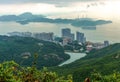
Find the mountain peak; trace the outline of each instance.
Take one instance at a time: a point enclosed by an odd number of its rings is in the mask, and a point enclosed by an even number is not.
[[[20,16],[27,16],[25,15],[29,16],[34,15],[30,12],[26,12],[19,15]]]
[[[34,15],[33,14],[29,12],[25,12],[25,13],[19,15],[20,18],[27,18],[25,19],[32,18]]]

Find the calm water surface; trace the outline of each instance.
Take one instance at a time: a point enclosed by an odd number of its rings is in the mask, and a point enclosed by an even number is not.
[[[66,64],[69,64],[85,56],[87,54],[83,53],[77,53],[65,52],[70,55],[70,59],[69,59],[66,61],[60,64],[59,66],[62,66]]]

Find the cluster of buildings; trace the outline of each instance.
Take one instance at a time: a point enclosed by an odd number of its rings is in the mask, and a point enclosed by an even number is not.
[[[47,33],[43,32],[44,33],[34,33],[33,36],[34,38],[46,41],[53,41],[54,33],[50,32],[51,33]]]
[[[54,33],[50,32],[51,33],[44,33],[46,32],[41,33],[37,33],[25,32],[12,32],[7,34],[11,35],[9,36],[14,36],[27,37],[31,37],[42,40],[47,41],[53,41]]]
[[[11,32],[7,34],[11,35],[9,36],[14,36],[27,37],[31,37],[42,40],[47,41],[54,41],[54,33],[53,32],[47,33],[46,32],[38,33],[24,32]],[[61,33],[62,31],[62,36],[63,42],[62,43],[63,45],[67,45],[67,43],[69,43],[75,40],[75,34],[73,33],[71,33],[71,29],[67,28],[66,28],[62,29]],[[78,32],[76,32],[76,40],[80,43],[85,43],[86,41],[86,37],[85,39],[84,33]]]
[[[76,34],[72,33],[71,30],[72,29],[66,28],[65,28],[61,30],[62,35],[61,39],[62,37],[62,43],[59,43],[64,46],[67,45],[67,44],[72,42],[76,40],[79,44],[86,44],[86,48],[88,52],[93,49],[99,49],[109,46],[109,41],[104,41],[104,43],[95,43],[86,41],[86,37],[85,37],[84,33],[78,32],[77,30]],[[31,37],[41,40],[55,42],[54,39],[54,33],[53,32],[45,33],[47,32],[38,33],[24,32],[12,32],[7,34],[11,35],[9,36],[14,36],[27,37]]]
[[[86,51],[88,52],[92,50],[93,49],[101,49],[110,45],[109,42],[110,41],[104,41],[103,43],[99,42],[101,43],[97,42],[99,43],[95,43],[87,41],[86,42],[86,38],[84,34],[85,33],[78,32],[77,30],[76,35],[70,32],[72,31],[68,28],[64,28],[63,30],[62,28],[62,33],[63,43],[62,44],[63,46],[66,45],[71,42],[75,40],[80,44],[82,45],[83,44],[87,45],[86,46]],[[76,36],[76,37],[75,38],[75,36]]]
[[[75,40],[77,40],[79,43],[85,43],[86,41],[86,37],[83,35],[85,34],[77,31],[76,34],[76,39],[75,38],[75,34],[71,33],[71,30],[69,28],[65,28],[63,29],[62,30],[62,35],[63,41],[63,45],[68,45],[66,44]]]
[[[32,35],[32,33],[30,32],[9,32],[11,33],[7,33],[11,36],[15,36],[26,37],[31,37]]]
[[[110,45],[109,42],[110,41],[104,41],[104,43],[96,43],[90,42],[86,42],[86,48],[87,52],[91,51],[93,49],[101,49]]]

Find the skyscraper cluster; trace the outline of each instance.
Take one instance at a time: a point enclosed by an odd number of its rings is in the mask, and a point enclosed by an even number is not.
[[[62,29],[63,44],[64,43],[65,43],[70,42],[75,40],[75,34],[71,33],[71,29],[67,28],[66,28]],[[85,38],[84,33],[78,32],[76,32],[76,40],[80,43],[85,43],[86,41],[86,36]],[[64,42],[64,41],[65,41],[66,42]]]

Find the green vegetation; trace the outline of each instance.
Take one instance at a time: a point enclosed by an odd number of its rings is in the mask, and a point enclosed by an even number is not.
[[[82,82],[86,79],[84,78],[90,78],[90,81],[93,82],[120,82],[120,57],[120,43],[118,43],[114,44],[102,49],[98,50],[93,50],[84,57],[70,64],[59,67],[57,65],[62,62],[69,58],[69,56],[68,55],[64,53],[64,51],[63,47],[58,44],[53,43],[51,42],[43,41],[31,38],[25,37],[16,37],[0,36],[0,62],[4,62],[0,64],[0,82]],[[45,68],[42,67],[46,66],[49,67],[50,72]],[[50,67],[52,66],[56,66],[56,67]],[[15,61],[10,61],[10,60],[14,60]],[[69,48],[69,45],[68,47],[65,48]],[[79,46],[80,48],[82,47],[80,46]],[[35,54],[35,55],[32,54],[36,53]],[[9,61],[11,62],[6,62]],[[42,70],[37,70],[40,69]]]
[[[7,61],[0,64],[0,82],[72,82],[72,78],[69,74],[68,78],[60,77],[54,72],[51,72],[47,70],[48,69],[44,67],[42,70],[37,70],[36,67],[22,67],[13,61],[9,61],[8,63]]]
[[[70,64],[62,66],[62,67],[51,67],[48,69],[52,71],[48,71],[44,66],[43,70],[42,68],[45,64],[42,59],[43,58],[47,56],[52,57],[52,59],[50,59],[48,58],[49,63],[51,66],[54,64],[50,62],[56,62],[59,60],[54,60],[54,56],[52,54],[51,56],[51,52],[54,52],[54,54],[58,54],[58,57],[62,57],[61,54],[64,54],[65,56],[63,48],[58,44],[55,44],[50,42],[40,41],[32,38],[14,37],[1,36],[0,39],[0,52],[4,55],[0,55],[1,61],[1,62],[4,61],[4,62],[0,64],[0,82],[82,82],[87,78],[89,78],[91,82],[120,82],[120,43],[112,45],[109,46],[100,50],[95,50],[91,51],[88,55],[83,58],[76,61]],[[30,54],[23,54],[21,55],[22,52],[26,52],[24,51],[30,52]],[[12,60],[14,59],[16,61],[14,62],[15,61],[5,61],[8,60]],[[6,52],[2,53],[3,50],[6,50]],[[23,60],[25,61],[20,62],[18,61]],[[15,55],[11,55],[15,53],[17,54]],[[40,61],[40,57],[42,61],[41,63]],[[45,60],[46,64],[47,59],[45,59],[46,61]],[[16,62],[17,62],[20,64],[14,63]],[[40,68],[41,68],[41,70],[37,70]],[[29,44],[29,48],[28,46]],[[10,56],[9,54],[10,52]],[[24,68],[23,66],[24,64]]]
[[[55,66],[68,59],[69,59],[69,55],[65,54],[64,51],[63,47],[58,44],[53,43],[51,42],[38,40],[33,38],[25,37],[19,37],[15,36],[17,37],[0,36],[0,62],[13,60],[19,64],[23,66],[31,66],[33,59],[33,55],[34,53],[38,54],[38,59],[37,68],[39,68],[39,69],[43,67],[44,66],[48,67],[51,66]]]
[[[73,78],[71,75],[69,75],[66,77],[62,76],[60,77],[57,73],[49,71],[45,66],[44,68],[40,70],[36,69],[37,68],[33,65],[32,67],[23,67],[13,61],[5,61],[7,62],[0,63],[0,82],[82,82],[84,81],[76,79],[73,81],[72,77]],[[90,80],[90,82],[120,82],[120,74],[119,72],[115,72],[115,70],[112,74],[108,75],[103,75],[100,73],[94,70],[91,74],[89,78]],[[82,77],[82,76],[83,75],[79,76]]]
[[[76,61],[70,64],[62,66],[63,67],[58,67],[48,68],[55,71],[59,74],[61,75],[65,75],[72,74],[73,76],[73,82],[83,82],[83,80],[87,77],[91,77],[91,71],[92,73],[95,69],[96,70],[102,74],[102,76],[105,76],[106,75],[110,77],[114,71],[114,70],[119,71],[120,71],[120,65],[119,67],[120,63],[120,43],[115,43],[117,44],[114,44],[100,50],[94,50],[84,57],[83,58]],[[100,82],[108,82],[106,81],[97,81]]]
[[[91,75],[91,82],[120,82],[120,73],[115,71],[111,74],[109,75],[103,75],[100,73],[96,71],[94,71]]]

